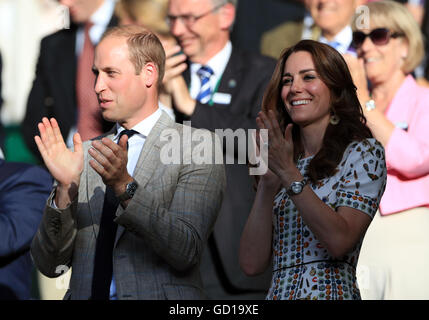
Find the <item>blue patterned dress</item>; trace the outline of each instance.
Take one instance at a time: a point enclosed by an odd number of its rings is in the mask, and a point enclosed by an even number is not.
[[[270,289],[266,298],[275,300],[286,299],[360,299],[360,295],[356,280],[356,266],[363,237],[357,244],[353,250],[339,260],[332,258],[303,221],[292,200],[291,201],[283,188],[277,195],[274,202],[273,215],[273,276]],[[335,210],[341,206],[348,206],[359,210],[373,218],[376,212],[385,187],[386,179],[386,168],[384,154],[384,148],[374,139],[367,139],[360,142],[353,142],[346,148],[343,158],[338,167],[336,174],[320,181],[316,184],[310,184],[312,189],[322,201]],[[297,166],[304,177],[312,156],[298,161]]]

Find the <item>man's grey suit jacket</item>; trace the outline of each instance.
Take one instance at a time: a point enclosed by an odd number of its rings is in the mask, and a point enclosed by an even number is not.
[[[182,137],[184,126],[174,123],[164,112],[146,139],[134,173],[134,178],[140,185],[125,210],[121,206],[117,209],[115,221],[118,225],[113,254],[113,270],[117,291],[118,299],[196,299],[205,298],[202,286],[199,268],[201,255],[209,234],[212,230],[221,205],[225,186],[225,174],[223,164],[195,164],[189,161],[179,164],[163,164],[160,159],[160,154],[167,143],[166,138],[172,130]],[[32,244],[31,253],[35,264],[43,274],[49,277],[56,277],[60,275],[58,271],[65,265],[73,267],[69,288],[64,299],[90,299],[97,236],[101,219],[105,188],[101,178],[89,165],[88,151],[91,142],[84,142],[84,170],[81,176],[78,199],[74,200],[69,207],[63,210],[54,209],[49,205],[55,195],[53,191],[45,209],[42,222]],[[181,141],[183,145],[180,149],[183,159],[189,159],[196,142]],[[109,132],[106,137],[113,138],[113,132]],[[206,132],[215,141],[213,134]]]

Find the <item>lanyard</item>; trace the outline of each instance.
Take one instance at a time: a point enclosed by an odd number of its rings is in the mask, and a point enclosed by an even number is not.
[[[222,77],[222,75],[217,82],[213,91],[211,94],[210,99],[208,103],[211,106],[213,106],[214,102],[213,101],[213,97],[215,93],[217,93]],[[189,83],[188,89],[190,92],[190,85]]]
[[[221,78],[219,78],[219,80],[217,82],[212,94],[211,95],[210,99],[208,103],[211,106],[213,106],[214,102],[213,101],[213,97],[215,93],[217,93],[221,80]]]

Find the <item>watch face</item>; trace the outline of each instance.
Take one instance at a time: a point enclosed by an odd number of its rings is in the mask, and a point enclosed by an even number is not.
[[[295,194],[299,194],[302,190],[302,185],[299,183],[293,183],[291,186],[291,191]]]
[[[137,184],[134,182],[132,182],[128,184],[126,190],[129,195],[133,196],[137,188]]]

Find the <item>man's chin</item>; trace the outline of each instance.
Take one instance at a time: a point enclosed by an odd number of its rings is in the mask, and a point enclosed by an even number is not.
[[[183,43],[180,45],[184,54],[188,57],[193,57],[191,56],[195,55],[196,51],[194,43],[191,41]]]
[[[117,122],[117,119],[111,114],[106,110],[102,111],[102,116],[104,120],[111,122]]]

